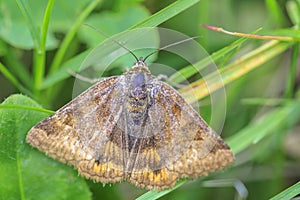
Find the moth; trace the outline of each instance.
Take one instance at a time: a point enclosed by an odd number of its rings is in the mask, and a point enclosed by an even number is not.
[[[119,76],[114,76],[102,79],[56,112],[33,127],[29,132],[26,139],[29,144],[56,160],[74,166],[82,176],[97,182],[108,183],[127,181],[141,188],[152,190],[161,190],[172,188],[180,178],[196,178],[224,168],[232,163],[234,159],[233,153],[228,146],[184,99],[176,90],[166,83],[158,79],[150,73],[144,58],[138,58],[134,55],[136,61],[131,69]]]

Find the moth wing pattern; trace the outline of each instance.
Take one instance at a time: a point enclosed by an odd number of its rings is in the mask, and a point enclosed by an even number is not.
[[[207,175],[210,172],[219,170],[233,162],[234,158],[233,153],[217,133],[216,134],[198,114],[184,99],[178,92],[165,83],[157,80],[155,86],[159,88],[155,98],[151,100],[153,109],[149,108],[148,117],[148,126],[157,127],[152,129],[154,131],[153,135],[154,147],[140,152],[138,156],[141,162],[137,165],[142,165],[141,167],[135,167],[128,178],[130,182],[140,187],[144,187],[152,189],[162,190],[173,187],[178,179],[189,177],[194,178]],[[157,122],[162,118],[164,122]],[[144,163],[148,163],[148,166],[143,166]]]
[[[80,174],[88,178],[103,182],[115,182],[123,179],[124,173],[120,170],[116,171],[108,169],[113,168],[109,166],[109,160],[102,168],[94,168],[98,162],[99,152],[105,152],[110,156],[117,156],[118,160],[122,160],[122,153],[118,152],[108,152],[106,151],[108,140],[107,136],[113,128],[122,106],[121,102],[123,98],[113,98],[112,95],[122,97],[122,94],[116,95],[118,83],[120,76],[116,76],[103,79],[50,116],[39,123],[30,130],[26,138],[26,141],[49,156],[59,161],[72,165],[77,168]],[[96,170],[102,169],[102,171]]]

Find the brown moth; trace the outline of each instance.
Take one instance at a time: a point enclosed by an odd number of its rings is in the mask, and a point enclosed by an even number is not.
[[[108,183],[127,181],[139,187],[148,189],[163,190],[173,187],[179,178],[196,178],[221,169],[231,164],[234,159],[233,153],[228,146],[184,99],[177,91],[151,74],[144,59],[140,58],[129,71],[119,76],[108,77],[101,80],[49,117],[40,122],[29,131],[26,141],[49,156],[61,162],[74,166],[82,176],[97,182]]]

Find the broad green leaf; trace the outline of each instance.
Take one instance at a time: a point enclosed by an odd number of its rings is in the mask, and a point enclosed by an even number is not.
[[[32,100],[27,97],[20,95],[13,95],[8,98],[1,104],[0,111],[0,199],[74,199],[83,200],[91,198],[91,194],[83,178],[79,177],[76,171],[64,164],[57,162],[46,156],[42,153],[35,149],[25,142],[26,135],[30,128],[49,114],[31,109],[25,107],[33,107],[40,108],[40,106]],[[12,105],[16,105],[15,109]],[[23,106],[26,108],[21,108]]]

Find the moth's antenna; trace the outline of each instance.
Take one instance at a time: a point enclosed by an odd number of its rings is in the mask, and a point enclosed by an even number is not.
[[[202,36],[196,36],[189,38],[173,43],[167,45],[158,49],[157,49],[146,56],[143,60],[145,62],[147,58],[148,58],[152,55],[160,51],[176,45],[181,44],[188,41],[201,37]]]
[[[125,46],[123,45],[118,41],[112,38],[108,35],[100,30],[88,24],[83,24],[86,26],[87,26],[92,29],[99,33],[108,39],[112,41],[129,52],[136,60],[138,62],[139,60],[137,56],[129,49]]]

